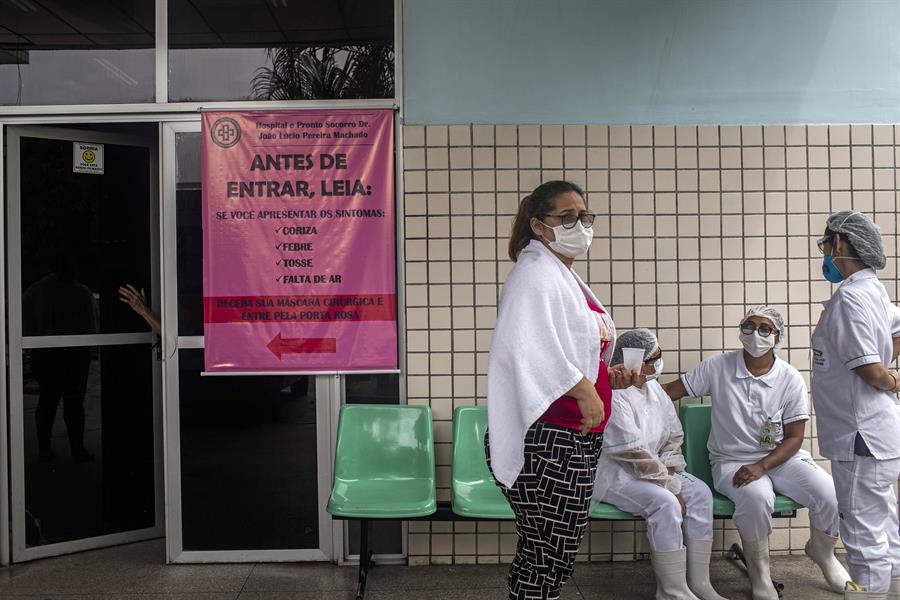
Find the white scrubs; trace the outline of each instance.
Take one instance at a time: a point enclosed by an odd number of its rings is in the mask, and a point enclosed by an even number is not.
[[[873,269],[865,269],[847,278],[826,303],[813,334],[812,394],[817,416],[817,426],[820,451],[831,461],[841,514],[840,526],[852,578],[870,591],[883,592],[889,589],[891,577],[900,576],[900,543],[895,485],[900,475],[900,414],[896,394],[874,388],[852,370],[866,364],[881,363],[886,369],[891,364],[894,337],[900,336],[900,317]]]
[[[657,381],[648,381],[641,390],[633,386],[625,390],[614,390],[610,419],[605,427],[603,450],[599,461],[593,499],[612,504],[621,510],[642,516],[646,520],[649,543],[654,552],[676,551],[684,547],[684,540],[708,541],[713,539],[712,493],[704,482],[683,471],[685,464],[681,451],[683,431],[671,400]],[[677,493],[682,493],[687,509],[683,519]],[[667,474],[669,466],[677,469],[674,475]]]
[[[712,396],[712,425],[708,445],[715,489],[735,502],[734,523],[743,539],[754,542],[767,538],[772,532],[772,515],[776,493],[784,494],[809,508],[811,527],[836,537],[839,526],[838,506],[832,478],[802,450],[757,480],[738,488],[732,485],[733,476],[742,466],[758,462],[783,441],[784,425],[809,419],[807,392],[803,378],[796,369],[776,356],[770,372],[758,377],[753,376],[746,367],[743,351],[739,350],[706,359],[681,378],[690,396]]]

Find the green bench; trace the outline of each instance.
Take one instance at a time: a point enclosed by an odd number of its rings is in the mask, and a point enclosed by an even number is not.
[[[338,428],[333,489],[326,510],[337,519],[360,519],[360,560],[357,599],[363,599],[369,569],[372,564],[372,552],[369,542],[371,519],[430,520],[483,519],[492,520],[514,520],[514,513],[489,471],[484,450],[484,437],[487,426],[487,406],[466,406],[455,409],[453,420],[451,479],[451,499],[449,503],[436,501],[434,445],[431,408],[423,406],[358,404],[342,406]],[[703,480],[713,489],[707,445],[711,421],[711,407],[707,405],[688,405],[681,408],[681,418],[685,434],[683,450],[688,472]],[[593,502],[589,517],[596,520],[638,520],[639,516],[624,512],[609,504]],[[776,497],[774,517],[792,517],[802,506],[785,496]],[[734,511],[734,504],[723,495],[713,492],[715,518],[732,518]],[[731,550],[739,558],[743,554],[736,544]]]
[[[487,426],[487,408],[483,406],[466,406],[455,409],[453,424],[453,451],[451,469],[451,505],[454,514],[473,519],[514,519],[513,511],[494,480],[487,466],[484,451],[484,437]],[[707,444],[711,426],[711,405],[686,405],[681,408],[681,419],[685,434],[683,449],[686,465],[686,471],[702,480],[714,491]],[[624,512],[609,504],[594,502],[590,514],[591,518],[602,520],[634,520],[640,517]],[[774,517],[793,517],[802,505],[783,495],[776,495]],[[733,502],[724,495],[713,491],[714,501],[714,517],[722,519],[732,518],[735,508]]]
[[[435,459],[431,409],[427,406],[354,404],[342,406],[338,427],[332,492],[326,510],[338,519],[360,519],[360,560],[357,599],[363,599],[369,567],[372,563],[372,552],[369,542],[371,519],[413,519],[433,515],[436,510]]]
[[[454,413],[453,424],[453,451],[451,467],[451,504],[453,513],[464,518],[510,520],[515,519],[513,511],[488,469],[484,448],[484,437],[487,426],[487,406],[466,406],[457,408]],[[624,512],[609,504],[603,503],[593,503],[590,514],[591,518],[601,520],[635,520],[641,518]]]

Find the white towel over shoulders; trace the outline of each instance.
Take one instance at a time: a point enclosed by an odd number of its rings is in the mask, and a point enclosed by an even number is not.
[[[598,307],[604,308],[585,283],[537,240],[532,240],[519,256],[503,287],[490,351],[488,369],[488,402],[491,466],[496,480],[510,488],[521,471],[524,463],[524,438],[529,427],[561,396],[584,377],[594,384],[602,357],[608,364],[615,344],[615,330],[610,318],[611,339],[604,356],[600,355],[600,337],[596,319],[585,301],[586,296]]]

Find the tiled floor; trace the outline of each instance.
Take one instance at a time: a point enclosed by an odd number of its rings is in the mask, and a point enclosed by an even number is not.
[[[46,560],[0,569],[0,598],[7,600],[105,600],[125,598],[135,600],[347,600],[354,598],[356,569],[329,565],[296,564],[165,565],[163,541],[153,541]],[[367,598],[374,600],[435,600],[504,599],[505,566],[401,567],[376,567],[371,573]],[[626,562],[579,564],[573,581],[565,588],[563,599],[652,599],[655,587],[649,562]],[[788,587],[785,596],[795,600],[841,598],[825,589],[818,571],[803,557],[780,557],[775,559],[772,573]],[[713,580],[720,593],[733,600],[749,599],[749,584],[739,569],[729,561],[717,560],[713,566]]]

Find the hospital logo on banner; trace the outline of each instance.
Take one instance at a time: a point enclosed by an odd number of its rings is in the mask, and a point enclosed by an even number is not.
[[[241,140],[241,129],[236,120],[228,117],[218,118],[211,129],[211,139],[217,146],[228,149],[234,146]]]

